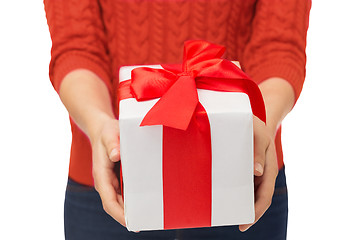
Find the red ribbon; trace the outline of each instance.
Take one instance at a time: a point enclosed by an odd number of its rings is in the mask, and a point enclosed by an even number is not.
[[[141,126],[152,125],[163,125],[163,180],[164,228],[169,229],[187,227],[202,227],[211,226],[212,186],[211,172],[212,168],[211,138],[209,121],[205,110],[198,100],[197,88],[219,91],[234,92],[245,92],[249,97],[253,114],[265,122],[266,118],[264,103],[261,93],[257,85],[233,63],[220,58],[225,51],[224,47],[207,42],[198,40],[185,42],[182,69],[175,65],[163,65],[163,69],[155,69],[144,67],[135,68],[132,72],[132,79],[120,83],[118,95],[120,100],[133,97],[140,101],[148,100],[161,97],[159,101],[153,106],[143,119]]]
[[[132,72],[132,77],[131,81],[120,85],[119,94],[121,99],[131,97],[121,93],[124,91],[124,85],[130,84],[130,93],[139,101],[143,101],[156,98],[160,98],[158,102],[151,108],[142,121],[141,126],[152,125],[161,125],[183,130],[187,129],[197,105],[199,102],[197,92],[197,88],[219,91],[234,92],[243,92],[248,95],[251,103],[253,114],[265,122],[266,118],[264,103],[261,93],[256,83],[249,78],[241,69],[231,62],[221,58],[225,50],[223,46],[216,45],[205,41],[198,40],[194,40],[185,42],[184,49],[184,54],[182,66],[182,71],[177,71],[176,68],[164,64],[164,69],[155,69],[144,67],[135,68]]]
[[[199,103],[187,129],[183,130],[163,126],[163,164],[162,162],[163,183],[164,229],[191,228],[206,227],[211,226],[212,210],[212,155],[211,136],[209,120],[205,110],[201,104]]]

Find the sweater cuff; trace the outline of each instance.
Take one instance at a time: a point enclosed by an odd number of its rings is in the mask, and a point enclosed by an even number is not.
[[[73,52],[60,57],[56,60],[55,64],[51,63],[51,67],[50,72],[50,78],[55,91],[59,94],[61,84],[65,76],[69,73],[74,70],[80,69],[84,69],[92,71],[94,73],[104,82],[108,89],[111,96],[112,96],[112,83],[110,79],[109,74],[102,68],[102,64],[92,60],[84,54]]]
[[[288,81],[291,85],[294,91],[295,99],[295,104],[299,97],[303,86],[305,76],[304,72],[300,71],[298,66],[294,66],[290,63],[277,61],[268,61],[267,63],[261,64],[246,73],[258,84],[270,78],[275,77],[279,77]]]

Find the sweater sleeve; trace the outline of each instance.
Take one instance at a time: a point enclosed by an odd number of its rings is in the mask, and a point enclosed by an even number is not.
[[[101,10],[98,1],[86,0],[44,0],[46,15],[52,41],[51,60],[49,67],[49,73],[50,79],[55,90],[59,93],[61,83],[66,74],[76,69],[86,69],[95,73],[107,86],[112,95],[112,83],[110,73],[109,57],[107,53],[106,37],[101,16]]]
[[[252,34],[249,41],[246,46],[243,53],[242,67],[258,84],[271,77],[279,77],[288,81],[294,89],[295,97],[296,102],[301,92],[305,76],[305,72],[306,56],[305,52],[306,44],[306,37],[309,19],[309,14],[311,6],[311,0],[258,0],[255,9],[255,14],[252,25]]]

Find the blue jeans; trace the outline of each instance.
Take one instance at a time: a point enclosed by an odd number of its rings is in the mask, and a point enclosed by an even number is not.
[[[67,240],[122,240],[120,239],[128,240],[139,239],[146,240],[150,239],[152,240],[167,239],[172,240],[176,239],[183,240],[201,239],[206,240],[222,240],[234,239],[241,240],[255,240],[259,239],[266,240],[282,240],[286,239],[288,209],[288,201],[286,181],[284,168],[279,171],[275,186],[275,191],[272,202],[270,207],[259,221],[247,231],[243,233],[238,230],[237,226],[216,227],[178,230],[148,231],[144,231],[137,233],[129,232],[106,213],[103,209],[99,195],[94,188],[82,185],[69,179],[66,192],[64,212],[65,228],[65,236]]]

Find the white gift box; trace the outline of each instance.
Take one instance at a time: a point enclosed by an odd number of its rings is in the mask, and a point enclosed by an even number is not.
[[[211,130],[212,166],[211,177],[212,181],[211,194],[211,226],[235,225],[252,223],[255,217],[254,206],[253,159],[253,116],[248,95],[240,92],[222,92],[198,89],[199,100],[207,112]],[[164,197],[162,168],[163,126],[139,126],[146,114],[159,99],[138,102],[135,98],[129,98],[120,101],[119,108],[120,144],[122,171],[124,190],[124,208],[127,229],[131,231],[154,230],[167,229],[164,225]],[[139,66],[130,66],[120,68],[119,76],[120,82],[131,79],[131,70]],[[163,68],[159,65],[148,65],[144,67]]]

